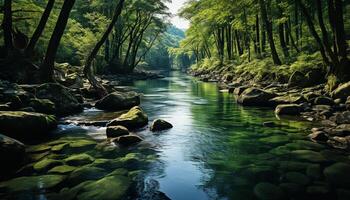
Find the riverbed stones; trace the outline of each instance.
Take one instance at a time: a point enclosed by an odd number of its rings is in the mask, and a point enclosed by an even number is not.
[[[150,129],[153,132],[161,131],[173,128],[173,125],[170,123],[164,120],[160,119],[157,119],[153,121],[151,126]]]
[[[303,185],[303,186],[307,185],[310,181],[309,177],[308,177],[302,173],[298,172],[289,172],[285,174],[285,178],[287,181],[288,182],[294,183],[299,185]]]
[[[345,163],[338,162],[326,168],[325,167],[324,174],[325,176],[328,181],[337,186],[345,188],[350,188],[350,165]]]
[[[290,77],[288,82],[288,86],[291,87],[299,86],[297,87],[303,87],[307,86],[308,79],[307,79],[306,75],[299,71],[295,71]]]
[[[120,145],[125,146],[129,146],[134,145],[139,143],[144,140],[140,137],[136,135],[124,135],[126,136],[122,136],[114,139],[113,142],[114,142]]]
[[[325,96],[319,96],[321,97],[317,97],[314,102],[314,104],[319,105],[329,105],[331,106],[335,104],[333,99]]]
[[[29,103],[29,106],[33,108],[36,112],[47,114],[54,114],[56,109],[55,104],[51,101],[47,99],[31,99]]]
[[[78,194],[77,199],[82,200],[97,200],[101,199],[108,200],[120,200],[125,199],[125,198],[130,187],[132,182],[131,181],[129,177],[118,175],[114,175],[112,176],[108,176],[101,179],[97,181],[92,182],[82,187]]]
[[[6,135],[20,140],[28,140],[40,138],[47,136],[49,132],[57,127],[57,122],[55,116],[38,113],[33,113],[17,111],[0,111],[0,131]]]
[[[345,83],[341,85],[332,92],[331,95],[333,99],[337,99],[339,98],[345,100],[350,96],[350,82],[346,82],[348,83]]]
[[[245,106],[271,106],[271,102],[268,101],[276,96],[276,95],[270,92],[257,88],[249,88],[245,90],[244,91],[237,99],[237,102]]]
[[[25,160],[26,157],[25,146],[24,144],[14,139],[8,137],[4,135],[0,134],[0,151],[1,165],[1,169],[0,176],[5,175],[3,174],[9,171],[15,170],[21,166]]]
[[[311,133],[309,136],[309,137],[312,141],[319,142],[327,142],[329,138],[328,137],[327,133],[323,131],[318,131]]]
[[[300,105],[296,104],[280,104],[282,105],[278,105],[275,110],[275,114],[278,115],[296,115],[300,114],[300,113],[302,109]]]
[[[92,163],[94,160],[94,158],[87,154],[83,153],[81,154],[73,155],[65,159],[65,161],[68,165],[75,166],[80,166]]]
[[[309,162],[313,162],[318,163],[325,162],[327,161],[324,156],[320,153],[315,151],[309,150],[295,150],[291,152],[292,156],[293,156],[297,159],[304,160]]]
[[[73,186],[81,183],[86,181],[93,180],[98,180],[107,175],[107,173],[104,169],[96,167],[87,166],[83,166],[75,170],[70,174],[69,175],[67,179],[68,184]]]
[[[281,188],[273,184],[266,182],[260,182],[262,183],[258,183],[254,188],[254,193],[259,199],[264,200],[280,200],[284,199],[285,196]]]
[[[53,168],[50,171],[49,169],[49,173],[54,174],[67,174],[77,169],[76,167],[67,165],[60,165],[62,166],[57,166]]]
[[[62,161],[46,158],[34,164],[33,168],[38,172],[45,172],[51,169],[52,168],[63,164]]]
[[[148,123],[148,117],[146,114],[140,107],[136,106],[132,108],[127,112],[116,119],[115,119],[108,124],[107,127],[112,126],[123,126],[129,129],[136,129],[141,128],[147,125]]]
[[[108,138],[114,138],[126,135],[129,135],[130,134],[129,130],[125,127],[121,126],[109,126],[108,128],[107,126],[106,134]]]
[[[39,99],[47,99],[51,101],[55,104],[56,109],[55,113],[60,116],[65,116],[76,113],[80,112],[84,109],[74,95],[69,90],[69,89],[59,84],[55,83],[45,83],[47,84],[40,85],[36,90],[36,97]]]
[[[115,111],[123,110],[125,109],[129,109],[140,104],[140,98],[138,93],[134,92],[113,92],[102,99],[96,103],[95,107],[102,110]]]

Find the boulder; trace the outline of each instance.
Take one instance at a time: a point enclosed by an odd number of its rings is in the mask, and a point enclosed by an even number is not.
[[[56,110],[55,105],[53,102],[47,99],[31,99],[29,105],[31,107],[37,112],[41,113],[50,114],[54,114]]]
[[[140,99],[139,95],[135,92],[124,92],[126,93],[120,92],[113,92],[102,99],[96,103],[95,107],[102,110],[115,111],[121,110],[128,109],[132,108],[134,106],[138,106],[140,103]]]
[[[0,177],[1,177],[10,171],[12,171],[18,169],[24,162],[26,157],[25,148],[24,144],[14,139],[8,137],[4,135],[0,134],[0,150],[1,164],[1,168]]]
[[[10,111],[0,111],[0,131],[6,135],[20,140],[31,140],[41,138],[47,136],[49,132],[57,127],[57,122],[55,116],[37,113],[22,112],[18,111],[14,112]]]
[[[134,129],[141,128],[147,125],[148,123],[148,117],[140,107],[136,106],[132,108],[127,112],[116,119],[112,120],[107,126],[107,127],[112,126],[123,126],[129,129]]]
[[[285,174],[285,178],[287,181],[288,182],[294,183],[296,184],[305,186],[306,185],[309,183],[310,183],[310,178],[303,174],[304,173],[296,172],[289,172]]]
[[[275,110],[275,114],[278,115],[296,115],[300,114],[300,113],[302,110],[301,106],[297,104],[281,104],[283,105],[278,105]]]
[[[277,186],[270,183],[264,182],[257,184],[254,188],[254,194],[259,198],[257,199],[266,200],[280,200],[285,199],[285,196],[282,190]]]
[[[347,112],[337,113],[332,117],[330,119],[336,123],[339,124],[350,124],[350,111],[345,111]]]
[[[56,114],[60,116],[65,116],[76,113],[81,112],[83,109],[82,105],[79,102],[73,94],[65,87],[59,84],[55,83],[45,83],[47,84],[40,85],[36,90],[36,97],[40,99],[47,99],[51,101],[55,104],[56,110]]]
[[[87,154],[84,153],[82,154],[73,155],[65,159],[65,161],[68,165],[73,166],[80,166],[89,164],[93,162],[94,160],[94,158]]]
[[[346,82],[348,83],[345,83],[341,85],[332,92],[331,95],[333,99],[336,99],[340,98],[338,99],[346,100],[350,95],[350,82]]]
[[[248,106],[271,106],[271,104],[270,99],[274,98],[276,95],[270,92],[257,88],[248,88],[238,97],[237,102],[243,105]]]
[[[236,87],[233,92],[235,96],[236,95],[238,96],[241,95],[246,89],[250,88],[247,86],[239,86],[241,87]]]
[[[318,131],[314,132],[311,134],[309,136],[310,139],[316,142],[326,142],[328,141],[328,137],[326,133],[327,132],[321,131]]]
[[[330,138],[327,142],[327,144],[333,147],[333,148],[345,150],[349,148],[349,142],[347,138],[348,137],[341,137],[335,136],[337,137]]]
[[[54,167],[58,166],[63,164],[62,161],[60,161],[48,158],[46,158],[34,164],[33,168],[35,168],[33,169],[39,172],[46,172]]]
[[[299,95],[286,95],[284,96],[279,96],[272,99],[269,101],[271,102],[275,105],[284,104],[299,104],[304,102],[307,100],[303,97],[305,96]]]
[[[161,119],[157,119],[153,121],[151,126],[150,129],[150,130],[154,132],[159,131],[165,130],[173,128],[173,125],[166,121]]]
[[[108,127],[107,128],[106,133],[108,138],[113,138],[122,136],[127,135],[129,135],[129,130],[126,128],[122,126],[110,126]]]
[[[293,87],[297,86],[299,87],[303,87],[307,86],[308,82],[307,77],[302,73],[298,71],[295,71],[291,76],[289,79],[288,84],[289,87]]]
[[[319,105],[329,105],[331,106],[335,104],[332,98],[327,97],[323,96],[319,96],[321,97],[317,97],[314,102],[314,104]]]
[[[115,139],[112,141],[120,145],[125,146],[129,146],[134,145],[139,143],[144,140],[143,139],[136,135],[125,135],[127,136],[122,136]]]
[[[327,180],[336,186],[340,187],[349,188],[350,186],[350,172],[349,174],[350,169],[350,165],[345,163],[338,162],[326,168],[325,167],[324,174]]]

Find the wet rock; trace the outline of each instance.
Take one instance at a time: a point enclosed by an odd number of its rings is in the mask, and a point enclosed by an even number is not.
[[[77,168],[72,166],[66,165],[63,165],[55,167],[50,170],[49,169],[49,173],[54,174],[67,174],[77,169]]]
[[[75,166],[80,166],[92,163],[94,160],[94,158],[87,154],[84,153],[82,154],[73,155],[64,160],[68,165]]]
[[[6,135],[20,140],[31,140],[47,136],[49,132],[57,127],[57,122],[55,117],[50,115],[35,113],[24,112],[16,111],[17,112],[9,111],[0,111],[0,131]]]
[[[154,132],[159,131],[165,130],[173,128],[173,125],[166,121],[161,119],[157,119],[153,121],[151,126],[150,129],[150,130]]]
[[[301,110],[302,110],[300,105],[296,104],[281,104],[283,105],[278,105],[275,110],[275,114],[278,115],[296,115],[300,114]]]
[[[340,163],[336,163],[326,168],[325,167],[324,174],[325,176],[328,181],[335,185],[340,187],[349,188],[350,186],[350,175],[349,170],[350,172],[350,165],[348,164],[342,163],[338,162]]]
[[[277,186],[270,183],[264,182],[257,184],[254,188],[254,193],[259,199],[264,200],[281,200],[285,198],[285,196],[282,190]]]
[[[55,160],[53,159],[46,158],[42,160],[33,165],[34,170],[38,171],[39,172],[46,172],[52,168],[63,164],[62,161]]]
[[[107,173],[104,169],[96,167],[86,166],[82,167],[81,167],[75,170],[68,176],[67,181],[68,185],[74,186],[83,182],[91,180],[96,180],[100,179],[106,175],[107,175]]]
[[[144,140],[138,136],[134,135],[125,135],[127,136],[122,136],[115,139],[112,141],[120,145],[125,146],[129,146],[134,145],[139,143]]]
[[[331,138],[327,141],[328,145],[332,146],[333,148],[346,150],[347,149],[349,148],[349,140],[345,137],[340,137],[336,136],[336,137]]]
[[[6,193],[27,192],[38,192],[47,189],[52,188],[63,182],[65,178],[65,176],[57,175],[43,175],[41,176],[20,177],[19,178],[11,179],[11,180],[0,183],[0,190],[6,192]]]
[[[102,99],[96,103],[95,107],[102,110],[116,111],[120,110],[129,109],[140,104],[140,99],[139,95],[135,92],[124,92],[126,93],[118,92],[113,92]]]
[[[263,125],[265,127],[274,127],[277,125],[273,122],[264,122]]]
[[[131,109],[126,113],[122,115],[116,119],[110,122],[107,126],[107,127],[112,126],[123,126],[129,129],[134,129],[141,128],[147,125],[148,123],[148,117],[143,111],[140,107],[136,106]]]
[[[78,194],[77,199],[84,200],[97,200],[101,199],[108,200],[120,200],[125,199],[128,191],[131,185],[131,181],[128,177],[119,175],[116,175],[112,176],[108,176],[97,181],[89,183],[82,187]]]
[[[244,91],[239,97],[238,96],[237,102],[243,105],[248,106],[271,106],[271,104],[270,99],[274,98],[276,95],[270,92],[257,88],[249,88],[245,90]]]
[[[0,148],[1,168],[0,177],[4,175],[7,175],[8,172],[18,169],[24,162],[26,157],[25,148],[24,144],[14,139],[8,137],[4,135],[0,134]]]
[[[108,127],[107,128],[106,133],[108,138],[114,138],[126,135],[129,135],[130,134],[129,130],[125,127],[121,126],[110,126]]]
[[[276,97],[270,100],[270,103],[271,101],[274,105],[285,104],[299,104],[304,102],[307,100],[301,95],[285,95],[287,96],[282,96]]]
[[[319,105],[331,105],[331,106],[335,104],[332,98],[327,97],[323,96],[319,96],[321,97],[317,97],[314,102],[314,104]]]
[[[327,161],[323,155],[321,153],[310,150],[296,150],[291,152],[291,154],[297,159],[303,160],[311,162],[322,163],[320,162],[325,162]]]
[[[337,99],[339,98],[345,100],[350,96],[350,82],[348,82],[346,83],[341,85],[332,92],[331,95],[333,99]]]
[[[84,109],[74,95],[68,89],[63,86],[59,84],[53,83],[48,83],[40,86],[36,89],[36,97],[40,99],[47,99],[51,101],[55,104],[56,110],[56,114],[60,116],[65,116],[76,113],[80,112]]]
[[[321,178],[321,168],[319,164],[313,164],[309,166],[308,167],[306,171],[307,176],[315,180],[317,180]]]
[[[350,124],[350,111],[345,111],[347,112],[337,113],[332,117],[329,119],[331,120],[338,124]]]
[[[299,172],[287,172],[289,173],[285,174],[285,178],[287,181],[288,182],[294,183],[296,184],[305,186],[305,185],[309,184],[310,180],[307,176]]]
[[[309,135],[309,138],[314,141],[319,142],[327,142],[329,138],[328,137],[327,133],[323,131],[316,131],[318,132],[313,132],[313,133]]]
[[[285,143],[289,141],[289,137],[284,135],[273,135],[275,136],[263,137],[265,138],[261,138],[258,140],[265,143],[276,144],[281,144]]]
[[[295,71],[291,76],[289,79],[288,84],[289,87],[300,86],[298,87],[303,87],[307,86],[308,82],[307,77],[302,73],[298,71]]]
[[[29,105],[30,107],[34,108],[35,111],[40,113],[49,114],[54,114],[56,109],[54,103],[47,99],[31,99]]]

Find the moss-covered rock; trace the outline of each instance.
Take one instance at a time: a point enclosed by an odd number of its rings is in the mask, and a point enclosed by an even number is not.
[[[84,153],[82,154],[73,155],[65,159],[65,161],[68,165],[75,166],[80,166],[92,163],[94,160],[94,158],[87,154]]]
[[[107,126],[106,134],[108,138],[113,138],[123,136],[125,135],[129,135],[130,134],[129,130],[125,127],[121,126],[109,126],[108,128]]]
[[[77,169],[77,167],[75,167],[67,165],[63,165],[55,167],[50,170],[49,169],[49,173],[58,174],[67,174]]]
[[[128,191],[131,185],[131,180],[127,177],[125,176],[116,175],[112,176],[108,176],[97,181],[93,182],[90,183],[81,188],[81,189],[77,197],[77,199],[82,200],[102,200],[100,199],[109,200],[120,200],[125,199]]]
[[[9,111],[0,111],[0,131],[6,135],[20,140],[31,140],[41,138],[47,136],[49,132],[57,127],[57,122],[55,117],[51,115],[42,114],[36,113],[32,113],[16,111],[17,112]]]
[[[345,188],[350,188],[350,165],[345,163],[339,163],[336,163],[326,168],[325,167],[324,174],[328,181],[337,186],[339,186]]]
[[[266,200],[280,200],[285,199],[285,196],[282,190],[277,186],[270,183],[264,182],[257,184],[254,188],[254,194],[259,198],[257,199]]]
[[[310,178],[305,175],[299,172],[289,172],[285,174],[285,178],[287,181],[288,182],[294,183],[299,185],[303,185],[304,186],[310,183]]]
[[[309,150],[296,150],[291,152],[292,156],[293,156],[297,159],[304,160],[310,162],[314,162],[318,163],[325,162],[327,161],[325,157],[320,153],[315,151]]]
[[[302,112],[302,107],[300,105],[296,104],[280,104],[282,105],[278,105],[275,110],[275,114],[278,115],[296,115],[300,114],[301,110]]]
[[[134,129],[141,128],[147,125],[148,123],[148,117],[140,107],[136,106],[131,109],[126,113],[122,115],[116,119],[110,122],[107,126],[123,126],[129,129]]]
[[[80,112],[84,109],[76,98],[68,89],[61,85],[56,83],[45,83],[47,84],[40,85],[36,90],[36,97],[40,99],[47,99],[51,101],[55,104],[56,110],[56,114],[60,116],[64,116]]]
[[[161,131],[173,128],[173,125],[170,123],[164,120],[160,119],[157,119],[153,121],[151,126],[150,129],[150,130],[154,132],[159,131]]]
[[[248,88],[238,97],[237,102],[243,105],[248,106],[272,106],[272,103],[269,101],[273,98],[277,96],[276,95],[270,92],[257,88]]]
[[[11,171],[18,169],[24,162],[26,157],[25,148],[24,144],[16,140],[0,134],[0,148],[1,168],[0,177]]]
[[[91,180],[97,180],[107,175],[107,172],[103,169],[101,168],[88,166],[84,166],[73,171],[68,177],[67,181],[68,185],[73,186],[74,186],[83,182]]]
[[[144,140],[140,137],[136,135],[128,135],[124,136],[121,136],[117,138],[116,138],[112,141],[120,145],[125,146],[129,146],[134,145],[139,143]]]
[[[346,82],[348,83],[345,83],[341,85],[332,92],[331,95],[333,99],[339,99],[346,100],[350,95],[350,82]]]
[[[46,158],[40,161],[33,165],[34,169],[35,170],[39,172],[45,172],[51,169],[52,168],[63,164],[62,161],[55,160],[53,159]]]
[[[36,112],[48,114],[55,114],[55,110],[56,110],[55,104],[51,101],[47,99],[31,99],[29,103],[29,106],[33,108]]]
[[[127,109],[129,109],[140,104],[140,99],[139,95],[135,92],[123,92],[125,93],[119,92],[113,92],[102,99],[96,103],[95,107],[102,110],[115,111]]]

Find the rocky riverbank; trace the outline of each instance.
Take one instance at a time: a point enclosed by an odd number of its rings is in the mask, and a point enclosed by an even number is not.
[[[296,72],[286,81],[282,83],[279,81],[268,80],[256,82],[248,72],[247,76],[234,74],[222,70],[220,71],[190,71],[191,75],[197,77],[202,81],[207,82],[218,82],[219,86],[222,90],[226,91],[235,95],[237,102],[244,106],[270,107],[274,109],[277,117],[282,117],[286,115],[293,116],[300,116],[306,120],[315,122],[320,125],[312,129],[309,136],[312,141],[319,143],[326,144],[334,148],[349,151],[350,147],[350,82],[342,84],[332,91],[327,90],[322,78],[318,77],[323,74],[321,72],[311,71],[306,74],[300,72]],[[267,122],[265,124],[272,127],[274,125]]]

